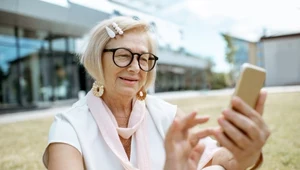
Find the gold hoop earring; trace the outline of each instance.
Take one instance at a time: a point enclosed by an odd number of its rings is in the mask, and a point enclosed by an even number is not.
[[[137,99],[141,101],[145,100],[145,99],[147,95],[146,91],[144,89],[143,87],[140,91],[139,90],[136,96]]]
[[[99,84],[96,80],[93,84],[92,91],[94,96],[99,97],[101,97],[103,95],[104,91],[104,86],[103,85],[99,85]]]

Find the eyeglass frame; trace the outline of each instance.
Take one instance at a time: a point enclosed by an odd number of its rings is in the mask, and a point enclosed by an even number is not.
[[[121,68],[124,68],[129,66],[133,61],[135,55],[139,56],[137,58],[137,59],[139,67],[139,68],[145,72],[150,72],[155,67],[156,63],[159,58],[155,55],[151,53],[133,53],[130,49],[122,47],[118,47],[120,48],[104,49],[103,52],[111,52],[113,53],[112,58],[115,65]],[[132,56],[130,61],[127,65],[123,66],[118,66],[120,65],[116,64],[115,59],[114,61],[115,53],[116,51],[120,49],[126,50],[131,53],[131,57]],[[140,64],[140,57],[144,54],[149,54],[153,56],[155,58],[151,60],[154,60],[154,64],[153,64],[152,68],[151,68],[148,70],[147,71],[143,69],[142,68]]]

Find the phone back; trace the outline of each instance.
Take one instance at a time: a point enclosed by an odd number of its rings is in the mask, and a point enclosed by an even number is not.
[[[255,107],[261,88],[263,87],[266,76],[266,73],[264,69],[247,63],[242,66],[242,71],[236,86],[235,91],[233,95],[239,97],[243,100],[250,106],[253,108]]]

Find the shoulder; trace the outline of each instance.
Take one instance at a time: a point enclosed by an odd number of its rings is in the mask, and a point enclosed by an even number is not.
[[[76,144],[76,148],[79,148],[77,144],[75,143],[78,143],[78,135],[86,132],[89,128],[95,124],[92,116],[90,113],[86,103],[86,98],[83,98],[78,101],[72,105],[69,109],[61,113],[56,114],[50,128],[49,135],[49,144],[52,143],[59,141],[73,145]]]
[[[74,131],[76,134],[81,133],[88,129],[92,126],[96,126],[95,120],[94,119],[88,107],[86,97],[82,98],[84,99],[81,99],[72,105],[70,108],[63,112],[56,114],[53,121],[52,126],[61,127],[59,128],[55,128],[60,130],[64,129],[66,130],[62,130],[67,133],[72,133],[69,131]]]
[[[55,119],[56,120],[63,120],[71,122],[75,120],[81,119],[81,120],[90,116],[89,111],[88,105],[87,104],[87,100],[85,96],[84,98],[83,98],[79,100],[75,103],[68,109],[65,111],[61,113],[56,114]]]
[[[160,98],[152,95],[147,95],[146,101],[146,105],[147,107],[150,106],[150,107],[154,105],[156,107],[163,109],[163,108],[166,109],[172,109],[176,108],[177,110],[177,106],[167,102]]]
[[[168,117],[173,120],[177,112],[177,105],[174,105],[163,100],[162,99],[155,96],[149,95],[147,95],[146,102],[146,106],[149,111],[151,115],[160,114],[157,116],[162,117]]]

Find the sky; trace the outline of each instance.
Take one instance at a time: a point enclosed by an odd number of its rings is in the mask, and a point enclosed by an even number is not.
[[[219,0],[187,0],[170,7],[164,12],[171,18],[176,18],[175,22],[182,26],[184,33],[184,45],[188,50],[203,56],[207,56],[212,57],[216,64],[214,70],[219,72],[228,71],[229,69],[228,65],[225,60],[225,51],[226,45],[220,33],[224,32],[249,41],[258,41],[265,28],[267,35],[282,34],[300,32],[300,0]]]

